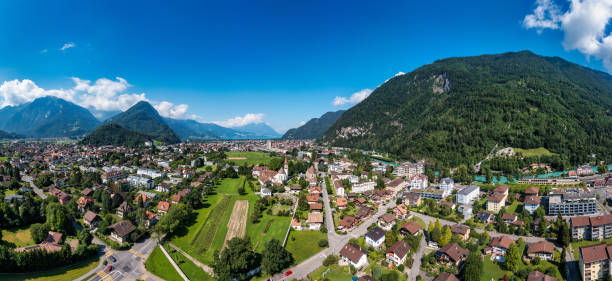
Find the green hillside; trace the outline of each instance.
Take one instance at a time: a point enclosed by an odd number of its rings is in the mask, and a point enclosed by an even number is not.
[[[178,143],[180,140],[173,130],[169,127],[155,109],[147,102],[141,101],[136,104],[126,111],[108,119],[105,123],[115,123],[127,129],[141,133],[152,137],[159,141],[169,144]]]
[[[313,118],[300,127],[291,129],[286,132],[282,137],[282,139],[317,139],[323,136],[328,129],[332,126],[345,111],[346,110],[341,110],[333,112],[328,112],[324,114],[319,118]]]
[[[111,145],[116,146],[135,147],[144,146],[144,143],[153,139],[152,137],[132,130],[127,129],[115,123],[105,123],[93,132],[81,140],[81,144],[98,146]]]
[[[389,152],[405,158],[425,158],[451,165],[479,162],[498,143],[500,147],[519,147],[525,149],[543,147],[554,153],[566,156],[571,163],[584,162],[592,152],[602,159],[612,160],[612,76],[571,63],[556,57],[542,57],[527,51],[522,52],[443,59],[421,67],[410,73],[392,78],[378,88],[366,99],[343,114],[325,134],[323,141],[334,145],[372,149]]]

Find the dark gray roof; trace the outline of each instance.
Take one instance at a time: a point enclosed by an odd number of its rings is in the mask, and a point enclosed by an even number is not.
[[[463,195],[467,195],[478,189],[479,189],[479,187],[474,185],[470,185],[458,191],[457,194]]]
[[[375,241],[377,241],[383,237],[385,236],[386,232],[382,229],[378,227],[375,227],[367,233],[366,234],[365,236],[370,238]]]

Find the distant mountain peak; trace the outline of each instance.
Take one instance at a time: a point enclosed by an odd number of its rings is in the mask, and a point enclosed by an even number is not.
[[[301,126],[297,128],[288,130],[282,137],[282,139],[317,139],[323,136],[325,133],[336,121],[346,110],[339,110],[337,111],[333,111],[327,112],[318,118],[313,118]]]
[[[150,136],[166,143],[171,143],[169,144],[180,142],[180,140],[176,134],[167,124],[151,104],[145,101],[140,101],[127,110],[112,117],[106,120],[105,123],[116,123],[126,129],[132,130],[136,132]]]

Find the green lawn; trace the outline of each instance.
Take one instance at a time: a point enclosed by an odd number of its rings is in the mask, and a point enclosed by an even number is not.
[[[546,148],[542,147],[538,147],[540,148],[529,149],[513,148],[516,154],[517,153],[521,153],[524,157],[541,156],[549,156],[556,155],[556,154],[549,151]]]
[[[215,189],[216,194],[212,195],[208,197],[208,202],[211,206],[196,211],[197,215],[196,223],[188,227],[188,231],[186,233],[172,237],[171,242],[182,249],[190,255],[205,264],[211,264],[215,250],[220,250],[227,234],[227,224],[230,218],[233,206],[236,200],[247,200],[249,203],[249,215],[247,218],[247,233],[255,250],[261,252],[266,241],[275,238],[282,242],[290,223],[291,217],[283,217],[264,214],[257,224],[253,224],[248,217],[253,213],[255,203],[260,197],[246,188],[247,195],[239,195],[237,190],[244,183],[244,177],[236,179],[224,179]]]
[[[515,200],[511,205],[506,208],[507,212],[511,214],[516,214],[517,209],[522,210],[522,208],[518,208],[518,207],[523,205],[523,203],[522,203],[517,200]]]
[[[165,280],[170,281],[184,281],[160,249],[159,247],[155,247],[155,248],[149,256],[145,263],[145,266],[148,271]]]
[[[169,246],[165,245],[164,247],[169,254],[172,258],[177,264],[188,278],[193,281],[204,281],[215,280],[199,267],[192,262],[179,252]]]
[[[418,223],[422,230],[426,230],[427,228],[427,226],[423,220],[418,217],[414,216],[407,221],[414,221]],[[400,227],[402,226],[401,224]]]
[[[35,244],[31,236],[29,228],[21,228],[17,229],[7,229],[9,230],[3,229],[2,232],[2,240],[9,244],[14,244],[16,248],[23,247],[33,245]]]
[[[31,281],[54,281],[73,280],[85,274],[96,267],[99,262],[99,257],[95,257],[74,264],[69,266],[57,268],[52,270],[39,272],[18,274],[0,274],[0,281],[28,280]]]
[[[337,265],[333,265],[329,267],[323,266],[318,269],[310,275],[309,274],[309,279],[315,281],[320,281],[324,277],[330,280],[351,280],[352,276],[349,271],[347,267],[341,267]]]
[[[483,264],[483,273],[480,280],[483,281],[498,280],[502,278],[506,273],[506,271],[496,262],[491,260],[491,259],[490,255],[488,255],[484,257]]]
[[[9,159],[8,158],[7,156],[0,156],[0,162],[5,162]]]
[[[286,248],[293,256],[295,260],[295,264],[298,264],[303,261],[314,255],[324,249],[318,246],[318,242],[323,239],[327,240],[327,234],[319,231],[291,231],[289,238],[287,242]]]
[[[227,160],[236,163],[236,165],[242,165],[246,163],[250,165],[264,164],[268,164],[271,159],[274,159],[268,153],[262,152],[226,152]],[[247,158],[245,159],[230,159],[232,158]]]

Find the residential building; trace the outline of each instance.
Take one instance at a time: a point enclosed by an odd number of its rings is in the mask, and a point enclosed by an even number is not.
[[[529,273],[526,281],[557,281],[557,279],[555,278],[545,274],[539,271],[533,271]]]
[[[357,269],[359,269],[367,265],[368,263],[367,257],[367,253],[358,246],[352,243],[348,243],[340,250],[340,258],[345,262],[350,265],[351,265]]]
[[[514,243],[514,240],[513,240],[507,236],[503,235],[501,236],[493,237],[490,242],[489,246],[491,249],[492,253],[493,253],[504,256],[512,243]]]
[[[402,178],[399,177],[392,180],[388,183],[387,182],[386,188],[396,193],[400,191],[406,187],[408,183]]]
[[[410,247],[406,241],[400,240],[401,241],[396,241],[392,246],[387,249],[386,254],[387,261],[397,266],[404,263],[408,254],[410,250]]]
[[[432,281],[459,281],[459,279],[454,275],[450,273],[446,272],[442,272]]]
[[[435,255],[438,260],[439,261],[446,264],[451,264],[457,266],[469,255],[469,250],[463,248],[456,243],[452,242],[454,243],[449,243],[444,246],[437,251]]]
[[[480,191],[480,190],[479,186],[474,185],[470,185],[458,191],[457,194],[456,199],[458,204],[465,205],[471,204],[474,199],[478,198]]]
[[[420,174],[412,176],[410,186],[411,186],[411,190],[414,189],[424,189],[428,187],[428,178],[427,176],[422,174]]]
[[[382,229],[378,227],[376,227],[371,230],[365,234],[365,240],[366,244],[371,246],[376,249],[377,249],[381,248],[385,240],[385,236],[386,232]]]
[[[153,179],[160,177],[164,177],[165,174],[156,170],[143,168],[138,168],[137,173],[139,175],[143,175],[149,177]]]
[[[378,226],[382,228],[387,231],[391,230],[391,229],[395,223],[395,215],[392,213],[385,213],[378,218]]]
[[[160,216],[166,214],[169,210],[171,204],[169,202],[165,201],[160,201],[158,204],[157,209],[158,213]]]
[[[563,216],[578,216],[598,213],[598,204],[595,195],[588,193],[572,193],[574,192],[551,196],[550,195],[548,203],[548,216],[557,216],[559,213]]]
[[[587,281],[602,279],[606,279],[610,274],[610,265],[612,258],[612,245],[600,244],[595,245],[585,246],[579,248],[579,267],[582,279],[582,280]]]
[[[413,221],[409,221],[403,225],[400,229],[400,233],[404,235],[417,235],[422,232],[420,225],[417,222]]]
[[[154,187],[154,183],[152,179],[138,176],[130,175],[127,179],[129,185],[133,188],[140,188],[151,189]]]
[[[308,216],[307,222],[309,225],[309,229],[312,230],[320,230],[321,226],[323,222],[323,214],[321,213],[309,213]]]
[[[487,204],[486,209],[489,211],[497,213],[501,210],[501,208],[505,206],[506,199],[506,195],[502,193],[494,193],[488,197],[487,200]]]
[[[127,242],[129,239],[129,235],[137,228],[128,220],[124,220],[118,222],[108,227],[113,230],[111,230],[111,239],[112,239],[121,244],[122,243]]]
[[[582,165],[584,166],[579,166],[576,170],[576,174],[579,176],[585,176],[592,175],[594,174],[593,167],[589,165]]]
[[[589,216],[574,217],[570,218],[570,226],[573,240],[598,240],[612,238],[612,213],[607,215],[588,217]]]
[[[362,193],[367,191],[374,190],[376,183],[372,181],[366,181],[368,182],[357,183],[352,186],[351,191],[355,193]]]
[[[125,201],[120,204],[121,205],[117,208],[116,213],[118,217],[123,218],[125,214],[126,214],[132,211],[132,210],[131,206],[126,202],[128,201]]]
[[[454,180],[451,178],[443,178],[440,180],[439,189],[444,191],[444,197],[449,196],[454,188]]]
[[[410,192],[416,194],[417,194],[422,198],[430,198],[438,200],[440,200],[444,198],[444,191],[437,189],[427,188],[429,189],[411,189]]]
[[[531,196],[526,196],[524,200],[524,209],[532,213],[539,208],[541,199],[540,198],[539,196],[535,195],[529,195]]]
[[[468,226],[457,224],[451,226],[451,233],[460,237],[462,239],[460,240],[466,241],[468,238],[469,240],[470,230],[471,230]]]
[[[550,242],[546,241],[541,241],[533,243],[529,243],[527,247],[527,256],[531,259],[538,257],[542,260],[546,260],[549,261],[553,258],[554,250],[554,244]]]
[[[83,218],[84,224],[89,227],[96,227],[97,225],[101,220],[101,218],[95,213],[91,211],[87,211],[84,215]]]

